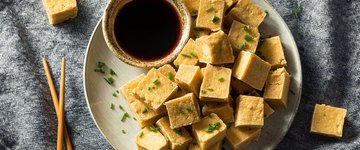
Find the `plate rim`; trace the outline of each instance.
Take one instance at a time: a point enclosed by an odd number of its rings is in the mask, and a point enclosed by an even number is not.
[[[291,37],[290,42],[291,40],[291,45],[295,45],[294,50],[293,49],[295,55],[298,60],[295,64],[295,65],[299,66],[299,88],[298,93],[299,93],[297,98],[298,100],[294,111],[295,112],[290,115],[289,123],[286,127],[285,132],[282,133],[280,138],[278,140],[274,141],[274,147],[270,147],[273,149],[276,148],[279,143],[284,139],[290,128],[298,111],[298,108],[301,100],[302,90],[303,77],[302,76],[302,68],[300,56],[298,48],[296,42],[292,33],[287,24],[278,12],[268,1],[269,0],[264,0],[265,3],[272,9],[273,9],[275,13],[280,19],[279,21],[284,24],[285,24],[285,30],[290,33]],[[116,149],[115,147],[100,128],[91,110],[89,101],[87,91],[85,76],[86,70],[86,63],[88,59],[89,51],[90,48],[93,42],[94,36],[102,22],[103,18],[101,17],[97,23],[89,39],[86,50],[85,55],[83,62],[83,84],[84,94],[87,105],[87,107],[92,118],[97,128],[106,140],[112,147],[112,148]]]

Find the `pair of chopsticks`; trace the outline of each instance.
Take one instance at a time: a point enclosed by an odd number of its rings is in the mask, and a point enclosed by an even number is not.
[[[60,96],[60,101],[59,101],[54,84],[52,78],[49,67],[45,58],[44,56],[42,60],[46,76],[49,86],[54,105],[56,113],[58,120],[58,124],[57,143],[57,150],[62,150],[63,146],[63,140],[65,137],[66,149],[68,150],[72,150],[71,140],[67,131],[66,125],[64,119],[64,103],[65,83],[65,61],[66,61],[64,57],[62,59],[61,69],[60,86],[60,93],[59,98]]]

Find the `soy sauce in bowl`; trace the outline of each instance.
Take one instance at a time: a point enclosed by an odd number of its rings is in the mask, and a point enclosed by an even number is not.
[[[180,17],[174,6],[165,0],[133,0],[124,5],[122,9],[120,9],[115,19],[114,31],[116,39],[119,45],[127,54],[136,59],[147,62],[159,60],[170,54],[175,48],[179,42],[181,37],[182,27]]]

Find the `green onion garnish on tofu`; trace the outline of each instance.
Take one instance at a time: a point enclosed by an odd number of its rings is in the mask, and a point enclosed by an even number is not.
[[[168,72],[167,75],[167,76],[170,80],[173,79],[173,75],[172,72]]]
[[[221,76],[218,80],[221,82],[223,82],[225,79],[222,77]]]
[[[204,90],[199,91],[203,94],[205,94],[207,92]]]
[[[210,123],[208,128],[207,128],[206,132],[209,133],[213,132],[213,130],[217,128],[219,125],[220,127],[220,122],[215,122],[217,123],[213,124]]]
[[[208,91],[213,91],[215,90],[211,88],[207,88]]]
[[[245,42],[240,45],[240,49],[242,49],[242,50],[246,47],[246,43]]]
[[[140,137],[144,136],[143,135],[143,132],[141,132],[139,136]]]
[[[188,58],[192,58],[192,56],[188,54],[183,54],[182,52],[181,56],[188,57]]]
[[[252,39],[253,38],[249,35],[245,35],[245,40],[247,41],[251,41]]]
[[[197,57],[197,54],[194,52],[190,52],[190,55],[193,57]]]
[[[191,108],[187,107],[186,109],[189,113],[191,110]]]
[[[152,126],[149,127],[149,128],[151,132],[155,132],[160,131],[160,128],[156,128]]]
[[[179,135],[182,135],[182,133],[181,129],[173,129],[174,132]]]
[[[245,25],[243,28],[246,32],[247,31],[249,30],[249,27]]]
[[[219,17],[215,16],[213,16],[211,20],[213,23],[217,22],[221,19]]]
[[[153,83],[156,84],[160,81],[156,78],[156,79],[153,80]]]
[[[143,108],[145,109],[142,109],[142,113],[144,114],[144,113],[148,112],[147,108]]]

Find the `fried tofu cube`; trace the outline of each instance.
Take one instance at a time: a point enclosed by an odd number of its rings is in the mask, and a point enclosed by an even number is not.
[[[171,147],[172,150],[186,150],[192,140],[192,138],[185,128],[183,127],[176,129],[175,130],[170,128],[170,123],[168,118],[167,117],[163,117],[156,122],[156,127],[157,125],[160,129],[160,132],[169,139]]]
[[[225,24],[230,24],[235,20],[254,27],[258,27],[262,22],[266,16],[266,15],[265,11],[260,8],[250,0],[239,0],[235,6],[230,11],[225,17]]]
[[[163,107],[157,111],[148,108],[145,104],[135,97],[133,93],[132,92],[133,90],[145,76],[144,74],[139,75],[139,76],[125,84],[120,88],[120,91],[122,95],[127,103],[131,111],[136,118],[140,127],[143,127],[148,126],[154,123],[158,119],[165,115],[166,115],[166,109]]]
[[[221,30],[221,27],[223,20],[225,6],[225,2],[222,0],[200,0],[200,2],[198,16],[196,23],[196,27],[205,28],[215,31]]]
[[[192,125],[192,133],[197,142],[201,149],[208,149],[215,144],[222,141],[223,139],[226,135],[226,124],[215,114],[213,113],[203,118],[199,122]]]
[[[215,143],[214,145],[210,146],[211,147],[207,149],[203,149],[199,146],[200,145],[195,142],[197,141],[195,141],[191,144],[190,145],[188,150],[221,150],[222,141]]]
[[[268,38],[264,40],[258,51],[259,55],[263,56],[264,59],[272,65],[272,69],[283,67],[285,67],[287,66],[287,62],[285,58],[284,52],[282,46],[281,41],[279,36],[275,36],[275,37]]]
[[[158,71],[172,81],[175,81],[176,72],[174,68],[170,65],[168,64],[163,65],[162,67],[158,68]]]
[[[242,149],[244,148],[253,141],[257,140],[260,135],[261,131],[261,129],[254,128],[240,127],[235,127],[233,123],[227,130],[226,141],[234,150]]]
[[[47,14],[50,24],[54,25],[65,21],[66,20],[74,18],[77,16],[78,9],[76,0],[42,0],[44,6],[46,10]]]
[[[254,88],[258,90],[262,90],[262,88],[263,88],[268,75],[271,68],[271,65],[260,58],[251,52],[241,51],[239,55],[234,64],[233,69],[232,76],[240,80]]]
[[[174,61],[173,64],[177,67],[182,64],[185,65],[193,65],[193,66],[198,64],[199,60],[198,59],[195,45],[195,41],[193,39],[189,39],[187,43],[184,47],[180,53]]]
[[[178,88],[176,83],[173,82],[165,76],[163,75],[157,70],[153,68],[148,73],[140,82],[134,90],[135,95],[142,101],[152,109],[155,110],[159,109],[165,101],[172,97],[177,91]]]
[[[277,108],[286,108],[287,106],[288,97],[290,82],[290,76],[286,70],[285,68],[280,68],[278,69],[270,72],[268,78],[266,82],[266,84],[263,97],[264,97],[265,101],[269,103],[272,107]]]
[[[235,127],[244,127],[257,128],[261,128],[264,124],[264,102],[263,98],[259,97],[241,95],[237,98],[236,102],[235,119]]]
[[[148,126],[144,128],[137,134],[135,139],[136,143],[140,149],[157,150],[168,150],[169,146],[169,145],[165,138],[159,131],[149,129],[152,127]]]
[[[191,16],[196,16],[198,15],[199,7],[200,0],[183,0],[183,1],[189,12]]]
[[[341,138],[343,130],[344,122],[346,116],[347,110],[342,108],[335,107],[322,104],[316,104],[315,107],[312,118],[311,128],[310,132],[313,133],[330,137]]]
[[[203,78],[203,76],[199,66],[180,65],[176,77],[175,75],[175,80],[176,82],[180,87],[182,89],[193,92],[195,95],[199,95],[200,88]]]
[[[233,63],[234,61],[233,51],[229,42],[227,36],[224,32],[220,30],[220,31],[214,33],[208,36],[204,36],[196,40],[196,48],[198,52],[198,57],[200,62],[204,63],[215,64],[224,64]]]
[[[264,118],[268,118],[270,116],[274,113],[274,109],[272,109],[270,105],[268,103],[264,102]]]
[[[217,103],[211,102],[213,103],[208,103],[204,104],[202,108],[202,112],[203,116],[206,116],[212,113],[213,113],[217,114],[220,119],[225,123],[229,123],[234,122],[234,112],[233,107],[231,107],[230,103]]]
[[[245,95],[245,94],[250,92],[256,89],[254,89],[254,88],[250,86],[238,79],[234,77],[232,77],[231,84],[231,86],[234,92],[241,95]]]
[[[218,67],[210,65],[208,65],[205,70],[204,72],[204,76],[203,81],[201,85],[200,91],[200,95],[199,97],[201,101],[225,102],[227,102],[229,97],[230,89],[231,74],[232,70],[224,67]]]
[[[199,121],[200,121],[200,110],[196,96],[192,93],[190,93],[183,96],[166,102],[165,104],[168,114],[170,122],[170,126],[172,129],[188,125],[190,125]]]
[[[260,34],[257,27],[253,27],[248,25],[243,24],[237,21],[233,21],[231,26],[228,38],[234,51],[239,52],[243,50],[255,53],[259,41],[260,35]]]

